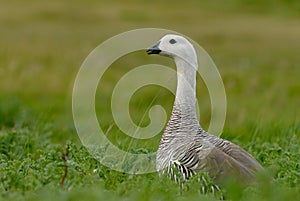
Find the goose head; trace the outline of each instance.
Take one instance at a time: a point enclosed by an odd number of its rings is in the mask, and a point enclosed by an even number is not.
[[[174,62],[180,61],[184,61],[190,65],[196,68],[197,68],[197,57],[196,52],[192,44],[185,38],[179,35],[172,34],[168,34],[163,37],[155,44],[147,49],[146,51],[149,55],[152,54],[157,54],[170,57],[174,59],[176,61]]]

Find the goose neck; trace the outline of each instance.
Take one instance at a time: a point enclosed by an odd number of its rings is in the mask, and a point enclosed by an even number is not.
[[[189,64],[185,61],[181,59],[180,59],[175,60],[175,61],[177,68],[177,89],[176,93],[175,102],[176,103],[181,106],[186,106],[194,108],[195,107],[196,99],[196,67]]]

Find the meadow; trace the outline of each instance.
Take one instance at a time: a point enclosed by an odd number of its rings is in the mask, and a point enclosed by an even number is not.
[[[199,187],[196,181],[189,181],[186,188],[182,188],[165,178],[159,178],[156,173],[141,175],[132,175],[114,171],[102,165],[90,155],[80,141],[75,128],[72,116],[72,91],[77,72],[87,55],[103,41],[122,32],[139,28],[154,27],[174,30],[190,37],[203,47],[210,55],[218,68],[223,80],[227,97],[227,115],[224,129],[221,137],[232,141],[251,153],[267,170],[267,175],[261,175],[257,185],[245,187],[230,183],[224,186],[226,198],[232,200],[300,200],[300,113],[299,109],[300,91],[300,56],[300,4],[298,0],[255,1],[230,0],[225,3],[220,1],[144,1],[130,0],[126,2],[120,1],[42,1],[32,0],[26,1],[12,0],[1,2],[0,13],[0,200],[207,200],[216,200],[215,196],[199,194]],[[122,75],[140,65],[151,63],[160,63],[175,69],[174,63],[168,58],[149,56],[141,50],[125,56],[114,62],[100,82],[102,87],[98,89],[95,100],[97,116],[103,130],[107,131],[114,122],[110,108],[110,99],[113,88]],[[130,110],[133,121],[137,124],[146,125],[150,122],[147,116],[150,105],[161,104],[170,116],[174,97],[170,92],[157,86],[148,86],[142,88],[135,93],[130,103]],[[160,135],[148,140],[136,140],[127,136],[115,126],[109,131],[108,138],[124,150],[154,152],[158,146]],[[210,120],[210,99],[205,85],[199,76],[197,86],[197,96],[200,103],[200,124],[207,130]]]

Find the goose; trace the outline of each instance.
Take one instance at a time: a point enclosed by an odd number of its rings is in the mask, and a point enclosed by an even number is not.
[[[202,129],[197,118],[196,109],[196,74],[198,66],[197,61],[197,54],[192,44],[185,38],[179,35],[168,34],[163,37],[155,44],[146,50],[148,55],[156,54],[171,57],[175,62],[177,70],[177,86],[174,104],[170,118],[164,131],[156,154],[156,170],[162,174],[167,174],[178,183],[184,182],[197,173],[202,172],[207,172],[212,181],[217,183],[227,178],[237,178],[242,181],[248,181],[253,179],[258,171],[263,170],[263,168],[258,161],[243,149],[237,145],[227,140],[218,137],[209,133]],[[180,173],[180,177],[175,175]]]

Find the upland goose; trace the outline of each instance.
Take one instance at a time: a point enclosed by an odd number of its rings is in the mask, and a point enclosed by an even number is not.
[[[191,43],[185,38],[179,35],[167,34],[156,43],[145,51],[149,54],[157,54],[167,56],[174,59],[177,69],[177,89],[172,113],[160,142],[156,158],[156,168],[158,172],[166,173],[178,183],[185,181],[198,172],[207,172],[213,181],[219,181],[227,177],[233,177],[240,178],[245,181],[254,177],[256,172],[263,169],[261,165],[248,153],[245,150],[229,141],[220,138],[214,135],[208,133],[202,129],[198,121],[196,113],[196,74],[198,66],[196,51]],[[183,181],[179,181],[179,177],[174,172],[174,167],[179,173]]]

